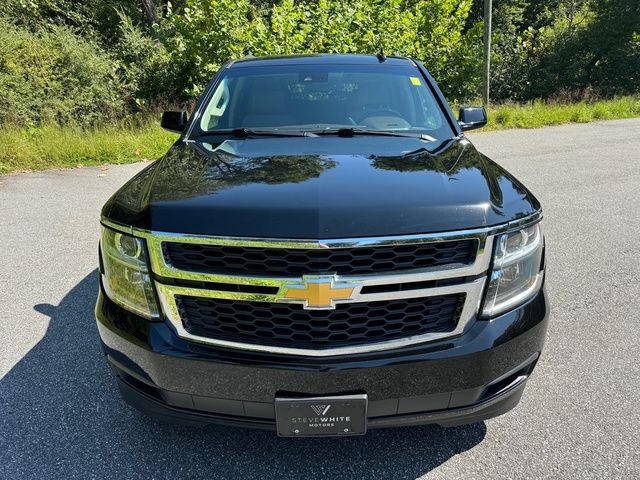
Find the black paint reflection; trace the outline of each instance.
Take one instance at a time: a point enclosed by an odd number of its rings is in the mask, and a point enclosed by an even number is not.
[[[505,171],[500,167],[475,151],[471,154],[465,150],[473,148],[468,142],[446,141],[436,149],[430,151],[424,148],[399,156],[371,156],[372,166],[379,169],[406,172],[431,171],[446,174],[450,181],[457,181],[456,175],[464,170],[477,170],[484,179],[489,190],[491,207],[497,214],[502,215],[502,208],[504,204],[503,192],[499,183],[501,179],[505,177]]]
[[[347,238],[357,236],[393,235],[449,231],[494,225],[530,214],[539,209],[539,203],[514,177],[475,149],[472,144],[462,138],[429,145],[414,138],[378,138],[361,136],[352,138],[326,137],[227,140],[214,149],[211,145],[177,143],[162,159],[151,165],[119,191],[106,205],[102,214],[116,222],[152,230],[215,235],[304,238]]]
[[[336,162],[319,155],[301,155],[241,157],[221,151],[206,152],[201,150],[202,155],[194,155],[188,150],[182,155],[176,155],[166,161],[164,166],[154,179],[155,183],[170,185],[170,188],[155,193],[155,200],[166,200],[178,197],[193,197],[206,194],[211,194],[223,189],[254,183],[274,185],[289,183],[300,183],[320,176],[323,172],[336,166]]]

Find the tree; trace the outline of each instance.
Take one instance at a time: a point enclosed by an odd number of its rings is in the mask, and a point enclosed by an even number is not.
[[[146,20],[148,24],[153,25],[158,23],[158,11],[154,0],[141,0],[142,5],[145,15]]]

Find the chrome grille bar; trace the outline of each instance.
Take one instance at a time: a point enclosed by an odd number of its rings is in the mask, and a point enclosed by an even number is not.
[[[513,227],[535,222],[538,216],[532,216],[508,224],[489,228],[436,234],[326,240],[299,240],[244,238],[186,235],[162,232],[154,232],[124,227],[104,219],[102,224],[146,239],[152,271],[156,277],[155,284],[164,315],[182,339],[228,348],[293,355],[320,357],[382,351],[454,336],[462,334],[478,312],[486,280],[486,274],[490,265],[494,235]],[[465,293],[465,302],[455,328],[448,332],[433,332],[368,344],[319,349],[306,349],[235,342],[193,335],[185,329],[176,301],[177,296],[186,296],[275,303],[288,300],[282,297],[288,286],[302,281],[300,277],[279,277],[247,276],[192,272],[174,268],[165,258],[162,248],[162,242],[174,242],[247,247],[299,249],[331,249],[431,243],[475,238],[478,246],[474,262],[470,264],[454,264],[382,274],[352,275],[333,275],[336,282],[358,284],[349,300],[336,300],[335,303],[351,303],[427,297],[459,293]],[[273,287],[278,293],[253,293],[192,286],[189,280],[217,284]],[[405,286],[411,283],[460,279],[459,283],[415,289]],[[366,286],[390,286],[390,290],[371,293],[361,293]],[[406,287],[398,291],[392,287],[401,283]]]
[[[164,313],[180,337],[190,341],[230,348],[293,355],[299,355],[319,357],[381,351],[458,335],[463,332],[478,310],[485,283],[485,277],[452,285],[388,291],[373,293],[362,293],[363,288],[369,286],[394,285],[478,276],[488,270],[494,237],[480,232],[470,235],[461,233],[427,237],[396,238],[319,242],[297,242],[241,241],[242,245],[281,248],[284,242],[288,248],[342,248],[388,244],[402,244],[406,242],[434,242],[473,238],[478,240],[478,251],[472,264],[456,264],[378,275],[335,275],[335,283],[353,283],[358,285],[349,300],[335,300],[336,304],[437,296],[458,293],[465,293],[465,303],[454,330],[447,332],[433,332],[369,344],[320,349],[296,348],[277,346],[269,346],[204,337],[192,334],[184,326],[176,300],[180,296],[265,302],[272,303],[286,301],[283,297],[287,285],[300,281],[299,277],[268,278],[255,276],[219,275],[178,270],[168,263],[162,252],[162,242],[179,240],[176,236],[155,235],[147,238],[152,268],[157,276],[175,279],[244,285],[270,286],[278,289],[276,294],[237,292],[166,284],[160,279],[156,280],[156,287]],[[205,241],[209,244],[217,244],[215,237],[180,237],[180,241],[185,238],[190,242]]]
[[[398,245],[414,243],[433,243],[473,238],[479,240],[475,262],[471,264],[453,264],[398,273],[391,275],[364,275],[347,277],[352,281],[367,281],[369,285],[379,285],[385,283],[397,283],[451,278],[477,275],[487,270],[490,257],[493,237],[484,232],[460,233],[427,236],[389,237],[373,239],[315,241],[317,242],[301,241],[239,239],[234,239],[239,243],[231,244],[228,238],[179,236],[159,234],[146,237],[152,269],[155,274],[161,277],[200,281],[246,285],[257,285],[278,287],[290,282],[297,277],[284,277],[276,278],[270,277],[231,275],[193,272],[177,269],[167,262],[162,251],[162,243],[168,241],[190,243],[204,242],[210,245],[230,245],[247,247],[304,249],[373,247],[384,245]]]
[[[465,302],[456,327],[452,332],[445,332],[429,333],[376,343],[335,348],[319,349],[306,349],[261,345],[228,341],[193,335],[186,330],[180,317],[175,297],[181,295],[201,296],[207,298],[239,298],[226,296],[230,292],[219,292],[204,290],[185,289],[181,287],[171,287],[156,283],[163,311],[176,330],[179,336],[185,340],[228,348],[280,354],[321,357],[383,351],[454,336],[460,335],[478,310],[485,282],[484,277],[467,284],[443,287],[425,290],[416,290],[416,297],[422,297],[465,292],[466,296]],[[409,297],[390,297],[385,294],[372,294],[364,296],[367,301],[394,298],[411,298]],[[265,301],[260,295],[251,295],[243,300]]]

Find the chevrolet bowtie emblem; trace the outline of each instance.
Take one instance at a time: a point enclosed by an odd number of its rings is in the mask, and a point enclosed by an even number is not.
[[[284,301],[302,301],[304,309],[335,309],[335,300],[351,300],[356,289],[361,284],[336,282],[334,276],[304,276],[301,284],[293,284],[285,286],[285,292],[283,296]]]

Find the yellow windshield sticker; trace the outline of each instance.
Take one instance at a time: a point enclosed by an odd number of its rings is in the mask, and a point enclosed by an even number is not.
[[[411,83],[415,86],[421,86],[421,82],[419,78],[417,77],[410,77]]]

